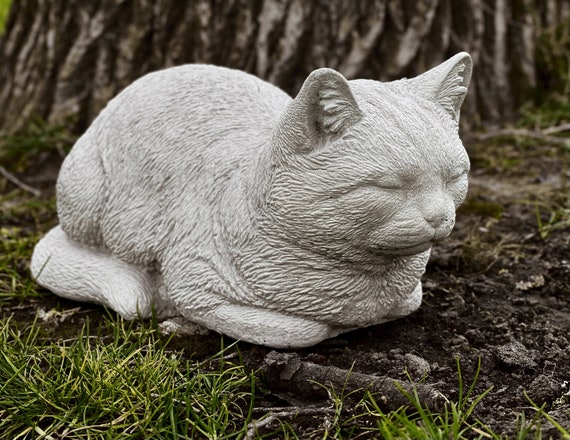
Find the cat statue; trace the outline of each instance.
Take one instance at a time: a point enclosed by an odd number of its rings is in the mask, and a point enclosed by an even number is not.
[[[462,52],[416,78],[384,83],[371,80],[347,80],[337,71],[325,67],[311,72],[294,100],[278,88],[244,72],[208,65],[187,65],[165,69],[142,77],[111,100],[66,157],[57,182],[57,204],[60,223],[36,244],[30,268],[38,283],[62,297],[106,305],[127,319],[156,315],[162,318],[180,316],[184,319],[238,339],[278,348],[306,347],[347,331],[388,321],[415,312],[422,300],[421,280],[432,246],[449,235],[454,225],[455,211],[466,195],[469,160],[458,134],[459,113],[473,69],[469,54]]]

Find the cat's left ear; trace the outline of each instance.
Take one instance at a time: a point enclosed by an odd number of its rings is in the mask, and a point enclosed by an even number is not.
[[[472,74],[472,61],[470,55],[465,52],[461,52],[441,64],[419,76],[410,80],[415,92],[437,103],[451,116],[454,121],[459,122],[460,108],[465,97]]]
[[[307,77],[299,93],[287,108],[280,120],[278,129],[279,143],[290,151],[298,153],[313,151],[325,138],[339,134],[361,119],[362,113],[359,107],[347,81],[342,74],[332,69],[322,68],[314,71]]]

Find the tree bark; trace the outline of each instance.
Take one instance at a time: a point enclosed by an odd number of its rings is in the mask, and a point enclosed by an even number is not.
[[[459,51],[466,50],[473,56],[475,68],[472,86],[462,112],[464,121],[473,126],[485,122],[500,122],[511,117],[518,106],[531,97],[537,82],[535,41],[543,28],[555,26],[568,18],[570,11],[563,0],[423,0],[413,1],[385,0],[195,0],[189,3],[170,0],[13,0],[0,48],[0,130],[11,132],[20,128],[36,115],[54,124],[65,124],[76,131],[83,131],[110,99],[131,82],[149,71],[185,63],[211,63],[245,70],[271,82],[294,95],[307,75],[315,68],[326,66],[337,69],[349,79],[359,77],[385,81],[419,74]]]

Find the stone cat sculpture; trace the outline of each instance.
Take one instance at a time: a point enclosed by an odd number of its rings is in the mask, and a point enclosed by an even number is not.
[[[132,84],[111,101],[76,144],[62,166],[57,185],[59,224],[36,245],[30,269],[39,283],[62,297],[107,305],[126,318],[149,317],[153,310],[161,317],[181,315],[186,319],[238,339],[280,348],[309,346],[340,333],[392,320],[415,311],[422,301],[421,281],[432,245],[448,236],[454,224],[456,208],[466,197],[469,160],[458,135],[459,110],[471,76],[471,58],[463,52],[416,78],[385,83],[369,80],[348,80],[332,69],[317,69],[309,75],[295,99],[260,79],[239,71],[206,65],[187,65],[150,73]]]

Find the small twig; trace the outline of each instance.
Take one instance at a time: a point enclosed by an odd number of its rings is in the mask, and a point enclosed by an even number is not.
[[[332,411],[332,408],[312,406],[298,407],[300,406],[286,406],[282,407],[257,407],[252,409],[254,413],[262,414],[275,413],[296,411],[303,410],[301,411],[309,410],[307,411],[317,410],[327,412]]]
[[[16,177],[12,174],[7,171],[3,166],[0,166],[0,174],[5,178],[20,188],[32,194],[37,197],[41,196],[41,191],[23,182]]]
[[[319,416],[332,414],[334,413],[334,409],[327,407],[307,407],[303,408],[295,407],[284,407],[280,408],[267,408],[266,417],[259,420],[252,421],[248,426],[248,430],[245,439],[251,439],[255,438],[257,431],[262,428],[270,424],[276,420],[285,418],[290,419],[300,415],[305,416]],[[265,409],[263,408],[257,408],[253,410],[258,412]]]
[[[556,133],[570,129],[570,124],[564,124],[556,127],[551,127],[542,131],[538,131],[525,129],[504,129],[496,130],[484,133],[479,133],[471,135],[476,141],[486,141],[492,139],[503,137],[515,137],[517,136],[530,138],[549,143],[561,145],[568,147],[570,144],[570,138],[551,136],[551,134]]]
[[[570,130],[570,123],[564,123],[566,124],[561,124],[559,125],[546,128],[542,131],[544,134],[548,135],[561,132]]]

